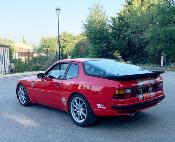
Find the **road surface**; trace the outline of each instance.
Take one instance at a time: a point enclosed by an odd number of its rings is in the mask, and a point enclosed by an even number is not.
[[[15,88],[16,82],[19,77],[0,78],[0,142],[94,142],[92,141],[101,142],[175,142],[175,73],[171,72],[167,72],[163,75],[165,82],[164,87],[166,95],[166,99],[159,105],[155,107],[140,113],[133,117],[123,117],[101,118],[96,125],[91,127],[85,128],[81,128],[75,125],[72,121],[67,113],[57,110],[38,105],[34,105],[30,107],[24,107],[19,104],[16,98],[15,92]]]

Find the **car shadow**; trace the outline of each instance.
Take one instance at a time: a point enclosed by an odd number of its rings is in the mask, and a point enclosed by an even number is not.
[[[52,112],[57,113],[59,113],[59,115],[64,115],[65,116],[69,113],[66,113],[66,112],[59,109],[53,108],[43,105],[37,104],[33,104],[31,107],[31,108],[39,110],[46,111],[48,113],[54,113]]]
[[[148,127],[152,125],[152,123],[155,123],[156,122],[158,118],[152,113],[148,112],[139,112],[137,113],[133,116],[125,116],[109,117],[102,117],[98,118],[98,120],[96,124],[95,126],[94,124],[94,128],[96,126],[100,127],[111,128],[109,129],[116,127],[120,127],[124,128],[136,126],[137,125],[138,127],[142,126],[146,126]]]
[[[108,117],[99,117],[94,125],[93,125],[87,128],[90,129],[99,128],[110,129],[120,129],[132,127],[134,128],[141,127],[150,127],[157,122],[158,118],[158,116],[152,112],[148,111],[143,111],[145,112],[139,112],[137,113],[133,116],[126,116]],[[63,119],[62,124],[64,124],[64,125],[69,124],[69,126],[71,126],[76,127],[75,125],[70,118],[69,114],[63,111],[45,106],[41,105],[33,105],[33,106],[29,108],[32,109],[36,112],[40,112],[40,115],[44,116],[48,117],[46,116],[52,117],[53,120],[54,118],[57,122]],[[81,128],[79,127],[77,125],[77,128]],[[39,123],[39,120],[38,121]],[[65,124],[64,123],[65,121]]]

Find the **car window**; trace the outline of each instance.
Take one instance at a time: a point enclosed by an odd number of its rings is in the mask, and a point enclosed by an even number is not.
[[[85,67],[84,65],[85,69],[85,70],[88,75],[96,76],[99,77],[97,76],[101,77],[105,77],[107,73],[106,72],[106,71],[99,67],[92,64],[85,63]]]
[[[54,78],[58,79],[62,79],[64,76],[66,70],[69,65],[70,64],[58,64],[50,70],[47,74],[47,75],[45,76]]]
[[[117,76],[129,75],[138,74],[150,73],[150,71],[146,70],[145,70],[142,68],[134,65],[123,63],[118,62],[114,60],[110,60],[106,59],[107,60],[100,60],[88,61],[84,62],[84,66],[85,72],[89,75],[100,77]]]
[[[69,69],[66,76],[66,79],[70,79],[78,77],[78,65],[76,64],[72,64]]]

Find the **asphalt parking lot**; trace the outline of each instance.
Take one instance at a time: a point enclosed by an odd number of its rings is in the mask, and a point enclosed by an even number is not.
[[[34,105],[29,107],[24,107],[19,104],[16,98],[15,92],[15,88],[16,82],[19,77],[0,78],[0,142],[68,142],[88,142],[92,141],[103,142],[146,142],[175,142],[175,72],[166,72],[163,76],[165,81],[164,85],[164,89],[166,94],[166,99],[159,105],[155,107],[140,113],[133,117],[121,117],[103,118],[99,119],[98,123],[94,126],[86,128],[81,128],[75,125],[71,120],[68,114],[64,112],[57,110],[38,105]]]

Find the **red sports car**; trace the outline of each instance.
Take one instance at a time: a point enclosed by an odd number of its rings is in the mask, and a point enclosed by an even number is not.
[[[57,62],[43,73],[40,73],[36,76],[23,78],[18,81],[16,91],[17,97],[19,101],[22,105],[27,106],[33,104],[40,104],[59,109],[64,111],[69,112],[71,117],[76,124],[80,126],[88,126],[94,123],[97,116],[114,116],[133,115],[137,112],[154,106],[162,101],[165,97],[163,90],[163,80],[160,74],[164,72],[145,70],[137,66],[118,62],[114,60],[106,59],[67,59],[65,60],[61,60]]]

